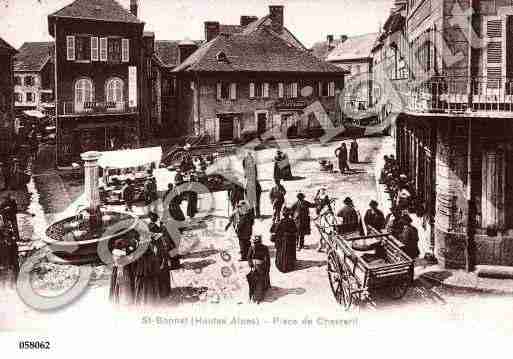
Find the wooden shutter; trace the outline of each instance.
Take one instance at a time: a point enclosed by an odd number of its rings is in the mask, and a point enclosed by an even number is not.
[[[486,18],[486,34],[488,42],[486,49],[486,64],[485,75],[487,80],[486,85],[488,89],[500,89],[502,75],[503,61],[503,30],[502,32],[503,22],[501,19],[493,18]]]
[[[231,83],[230,90],[230,99],[232,100],[236,100],[237,98],[237,84],[235,83]]]
[[[219,81],[219,83],[217,83],[217,100],[221,100],[222,98],[222,85]]]
[[[130,53],[129,46],[129,39],[122,39],[122,62],[129,62],[129,51]]]
[[[282,83],[278,83],[278,96],[279,98],[283,98],[284,96],[284,84]]]
[[[107,61],[108,57],[108,50],[107,52],[108,46],[108,39],[106,38],[100,38],[100,61]]]
[[[323,82],[319,82],[318,87],[318,91],[319,97],[322,97],[323,95]]]
[[[255,97],[255,85],[254,83],[250,83],[249,86],[249,98],[252,99]]]
[[[91,37],[91,61],[98,61],[99,57],[99,50],[98,45],[99,47],[98,41],[98,37]]]
[[[66,36],[67,52],[67,60],[70,61],[74,61],[75,59],[75,37],[73,36]]]
[[[293,98],[297,98],[298,96],[298,84],[299,83],[295,82],[291,84],[291,97]]]
[[[334,83],[333,81],[329,83],[329,95],[330,97],[334,97],[335,95],[335,81]]]

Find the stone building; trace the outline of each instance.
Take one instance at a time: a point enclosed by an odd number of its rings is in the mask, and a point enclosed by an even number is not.
[[[513,196],[509,189],[513,180],[513,127],[511,120],[513,113],[513,94],[510,80],[513,76],[512,43],[513,5],[510,0],[490,0],[484,1],[462,0],[410,0],[406,5],[405,32],[409,46],[406,58],[409,74],[408,85],[400,87],[405,105],[397,120],[397,154],[404,171],[413,178],[417,190],[425,201],[427,212],[431,214],[436,256],[448,268],[471,268],[475,264],[488,264],[513,265]]]
[[[372,104],[372,86],[373,58],[371,52],[376,42],[378,35],[377,33],[367,34],[348,38],[333,49],[328,55],[325,60],[330,63],[343,68],[349,71],[349,75],[346,82],[345,101],[353,105],[356,109],[367,110]]]
[[[292,44],[283,23],[283,7],[270,6],[270,15],[249,25],[241,32],[229,34],[219,33],[214,37],[209,34],[209,26],[206,22],[207,43],[204,44],[185,61],[173,70],[178,80],[179,114],[181,125],[188,133],[197,135],[207,134],[210,142],[232,141],[260,135],[271,130],[281,132],[290,136],[303,135],[319,129],[322,121],[335,120],[337,110],[335,94],[343,88],[345,71],[335,66],[318,59],[305,49]]]
[[[14,129],[14,92],[13,59],[17,51],[14,48],[1,38],[0,39],[0,68],[2,69],[0,72],[0,158],[6,158],[11,153],[12,149]]]
[[[56,159],[58,165],[69,165],[72,161],[77,160],[80,153],[90,150],[102,150],[136,146],[151,130],[151,92],[149,67],[153,53],[154,39],[151,34],[144,34],[144,23],[137,18],[137,0],[130,0],[130,11],[124,8],[114,0],[77,0],[69,5],[48,16],[48,27],[50,34],[55,40],[55,60],[54,64],[57,131]]]
[[[54,65],[53,61],[54,47],[53,42],[25,42],[20,48],[14,60],[15,94],[15,109],[18,114],[25,110],[38,110],[44,113],[53,114],[55,105],[54,100]]]

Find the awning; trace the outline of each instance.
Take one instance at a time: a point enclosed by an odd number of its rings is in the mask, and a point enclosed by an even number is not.
[[[27,116],[32,117],[39,119],[45,118],[47,116],[40,111],[36,110],[27,110],[22,112]]]
[[[127,168],[147,165],[151,163],[155,163],[158,169],[162,156],[162,147],[157,147],[123,150],[101,152],[102,155],[98,161],[98,165],[103,168]]]

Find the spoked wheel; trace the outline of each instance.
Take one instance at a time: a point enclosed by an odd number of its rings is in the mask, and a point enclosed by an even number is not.
[[[387,293],[389,297],[395,300],[398,300],[403,298],[407,292],[409,288],[409,284],[405,281],[406,282],[401,282],[388,288]]]
[[[337,257],[335,253],[331,251],[328,256],[328,263],[327,267],[330,284],[331,289],[336,300],[340,305],[343,305],[345,310],[347,310],[351,307],[352,301],[352,297],[350,283],[347,271],[341,266]]]
[[[181,162],[185,156],[186,155],[186,151],[182,150],[178,150],[173,153],[172,152],[171,159],[172,163],[181,163]]]

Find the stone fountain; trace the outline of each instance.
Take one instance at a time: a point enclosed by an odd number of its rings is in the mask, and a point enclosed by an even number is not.
[[[84,183],[85,205],[76,210],[76,214],[56,221],[49,226],[46,231],[45,243],[51,246],[52,252],[48,257],[51,262],[67,264],[87,264],[99,262],[98,245],[107,241],[107,245],[111,248],[111,244],[117,239],[125,237],[135,230],[139,222],[138,217],[131,213],[104,209],[101,205],[98,182],[99,178],[98,160],[101,156],[101,152],[92,151],[81,154],[81,158],[84,162]]]

